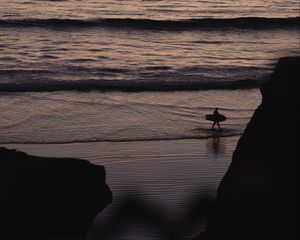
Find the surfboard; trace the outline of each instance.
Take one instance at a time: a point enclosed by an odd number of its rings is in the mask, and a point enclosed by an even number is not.
[[[226,120],[227,119],[224,115],[220,114],[209,114],[205,116],[206,120],[212,121],[215,122],[215,121],[218,122],[222,122]]]

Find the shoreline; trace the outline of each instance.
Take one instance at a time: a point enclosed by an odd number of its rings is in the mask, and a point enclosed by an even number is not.
[[[238,140],[242,134],[238,134],[236,135],[223,136],[219,137],[218,136],[214,137],[212,136],[204,137],[200,137],[198,138],[194,137],[190,138],[174,139],[156,139],[146,140],[112,141],[100,141],[78,142],[56,143],[1,143],[1,147],[5,147],[11,149],[16,149],[20,151],[25,151],[26,153],[35,155],[42,156],[63,157],[60,154],[62,153],[64,156],[63,152],[58,152],[56,151],[52,152],[55,148],[61,150],[67,147],[67,151],[66,155],[69,156],[70,151],[75,150],[74,153],[80,155],[85,155],[84,150],[82,154],[80,152],[85,149],[85,147],[89,148],[93,148],[97,145],[101,146],[101,145],[105,146],[110,145],[127,145],[125,144],[132,145],[146,145],[148,143],[156,145],[157,142],[161,143],[162,142],[170,148],[170,144],[175,144],[175,145],[186,142],[193,145],[200,141],[207,142],[212,141],[215,139],[221,139],[219,140],[226,139],[232,140],[236,143],[232,143],[236,146]],[[77,146],[82,144],[82,148],[78,149]],[[188,150],[192,150],[186,144]],[[51,148],[47,150],[47,147]],[[80,158],[80,156],[77,157]]]
[[[81,141],[59,142],[6,142],[0,143],[0,146],[8,147],[14,145],[12,146],[35,145],[64,145],[79,144],[104,143],[102,144],[109,143],[121,143],[142,142],[154,142],[167,141],[165,142],[171,141],[175,141],[196,140],[201,140],[218,138],[222,138],[241,137],[243,133],[242,132],[238,133],[233,133],[226,135],[219,135],[221,134],[223,130],[221,132],[212,130],[209,128],[205,129],[203,128],[199,128],[200,130],[211,131],[213,135],[201,136],[197,137],[195,136],[185,137],[163,138],[135,139],[105,140],[93,140]],[[229,132],[233,130],[224,129]],[[197,130],[199,129],[195,129],[193,130]]]

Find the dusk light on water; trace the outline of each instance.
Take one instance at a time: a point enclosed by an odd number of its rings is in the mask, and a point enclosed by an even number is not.
[[[8,192],[6,201],[15,204],[13,217],[8,213],[7,230],[14,226],[33,240],[59,239],[116,240],[180,239],[214,240],[218,238],[212,234],[217,213],[210,213],[212,225],[207,224],[209,206],[214,200],[226,195],[228,177],[224,179],[225,188],[221,183],[228,168],[235,172],[240,160],[231,160],[242,158],[243,146],[252,136],[260,136],[258,140],[253,142],[253,154],[264,151],[255,149],[255,144],[268,142],[284,132],[264,125],[287,120],[277,116],[299,116],[294,112],[288,111],[284,103],[277,105],[276,96],[285,101],[293,97],[292,90],[286,95],[284,84],[295,76],[291,65],[288,78],[281,73],[271,75],[278,67],[278,60],[285,57],[295,58],[300,55],[299,36],[300,9],[298,0],[184,1],[130,0],[101,1],[89,0],[0,0],[0,146],[43,157],[78,158],[90,161],[91,167],[80,162],[78,166],[70,160],[47,159],[47,164],[40,166],[42,160],[31,165],[12,161],[6,162],[13,174],[3,166],[3,188]],[[271,101],[279,114],[266,113],[271,118],[256,125],[255,119],[261,119],[260,112],[256,110],[263,101],[271,97],[263,107]],[[5,185],[6,174],[15,177],[11,186]],[[20,239],[17,231],[7,232],[11,240]],[[97,181],[102,182],[103,192],[93,195],[97,188]],[[1,147],[0,157],[7,160],[9,156]],[[293,99],[289,105],[294,111],[299,107],[292,107],[297,101]],[[276,85],[277,78],[285,78],[283,83]],[[262,178],[255,165],[256,179]],[[261,128],[259,133],[254,132],[252,125]],[[75,218],[74,222],[65,220],[62,216]],[[294,137],[292,129],[285,142]],[[240,170],[245,178],[254,176]],[[274,88],[268,85],[273,75]],[[234,183],[245,180],[232,177]],[[51,218],[61,219],[62,226]],[[282,92],[274,94],[280,84]],[[250,154],[254,162],[259,158]],[[231,192],[240,191],[239,185]],[[109,188],[114,198],[109,198]],[[223,186],[218,195],[217,188]],[[280,111],[288,112],[280,115]],[[42,210],[42,206],[50,207]]]

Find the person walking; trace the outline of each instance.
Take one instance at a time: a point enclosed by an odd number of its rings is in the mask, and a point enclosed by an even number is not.
[[[219,115],[220,115],[218,111],[218,108],[215,108],[213,115],[214,117],[214,121],[212,127],[212,131],[217,123],[217,125],[219,130],[222,130],[219,123]]]

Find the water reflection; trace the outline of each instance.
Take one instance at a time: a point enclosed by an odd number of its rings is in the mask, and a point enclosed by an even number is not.
[[[225,142],[224,144],[225,139],[221,137],[221,131],[214,131],[211,139],[209,140],[211,141],[207,141],[207,145],[206,145],[208,153],[210,153],[216,155],[224,155],[226,151]]]

